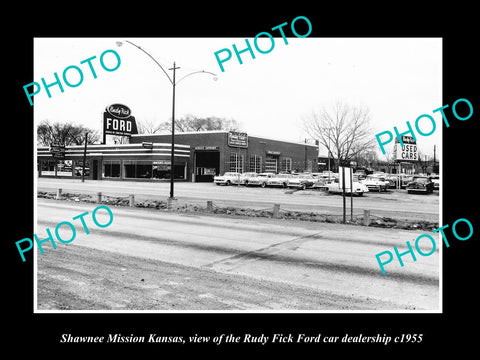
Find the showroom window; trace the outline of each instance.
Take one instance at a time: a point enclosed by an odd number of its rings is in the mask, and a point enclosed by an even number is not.
[[[292,169],[292,158],[286,157],[285,156],[282,160],[281,169],[282,172],[290,172]]]
[[[229,163],[229,167],[228,167],[230,172],[238,172],[243,173],[244,158],[243,154],[234,153],[230,153]]]
[[[103,161],[103,177],[108,178],[120,178],[120,168],[121,170],[120,160],[107,160]]]
[[[261,168],[262,164],[262,157],[258,155],[250,155],[250,172],[253,172],[258,173],[262,172]]]

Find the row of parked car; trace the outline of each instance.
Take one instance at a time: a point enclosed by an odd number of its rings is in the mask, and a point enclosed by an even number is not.
[[[343,192],[342,186],[339,182],[337,173],[328,172],[318,173],[282,173],[278,174],[270,173],[260,173],[248,172],[244,173],[230,172],[226,172],[223,176],[214,176],[214,183],[217,185],[239,185],[250,186],[271,187],[294,188],[302,190],[309,188],[325,190],[332,193],[339,193]],[[379,174],[366,175],[360,174],[353,174],[352,188],[353,194],[360,196],[369,191],[376,191],[380,192],[385,191],[390,188],[401,188],[406,189],[408,193],[415,192],[422,192],[431,193],[435,189],[439,189],[439,185],[438,176],[415,176]],[[350,195],[350,184],[346,184],[346,193]]]

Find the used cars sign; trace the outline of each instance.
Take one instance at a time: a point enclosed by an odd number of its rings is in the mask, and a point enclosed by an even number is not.
[[[127,106],[120,104],[113,104],[106,107],[106,111],[104,113],[104,134],[125,136],[129,136],[132,134],[138,134],[135,119],[131,114],[131,110]]]
[[[402,136],[402,141],[404,145],[402,146],[397,138],[396,140],[394,150],[394,159],[401,161],[414,161],[418,160],[418,150],[416,142],[412,137],[406,136]]]

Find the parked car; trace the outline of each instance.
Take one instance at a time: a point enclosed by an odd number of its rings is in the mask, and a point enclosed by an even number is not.
[[[388,183],[383,177],[372,175],[368,175],[365,180],[360,181],[370,190],[368,191],[376,191],[380,192],[382,191],[386,191],[388,187]]]
[[[282,173],[281,174],[277,174],[270,178],[268,184],[266,185],[271,186],[277,186],[284,187],[284,188],[288,187],[288,183],[291,178],[291,176],[290,174]]]
[[[413,180],[413,176],[409,175],[406,175],[402,174],[401,176],[400,174],[400,187],[403,189],[405,189],[408,183],[409,183]]]
[[[343,193],[343,191],[342,187],[339,183],[338,179],[336,179],[330,183],[326,184],[325,183],[325,187],[329,193],[334,193],[339,194]],[[363,183],[355,181],[354,180],[352,184],[353,190],[353,195],[361,196],[365,193],[369,191],[368,187],[363,184]],[[346,186],[345,194],[350,194],[351,190]]]
[[[272,173],[260,173],[255,176],[254,176],[247,179],[245,183],[245,186],[252,186],[250,185],[257,186],[266,187],[274,176],[274,174]]]
[[[250,179],[256,177],[257,175],[257,173],[253,172],[244,172],[246,173],[241,173],[239,178],[237,182],[234,182],[242,185],[247,185]]]
[[[406,187],[408,193],[417,192],[432,193],[434,188],[434,184],[430,178],[431,177],[423,176],[414,176],[412,181],[407,184]]]
[[[434,190],[439,190],[440,184],[440,180],[438,175],[433,175],[432,174],[431,179],[434,184]]]
[[[385,180],[386,180],[388,184],[388,188],[391,188],[396,189],[399,182],[399,176],[395,174],[385,175]]]
[[[312,186],[312,189],[315,189],[326,190],[326,186],[325,186],[327,183],[328,182],[327,179],[322,176],[318,177],[317,177],[315,182]]]
[[[303,190],[312,187],[316,180],[311,174],[307,174],[297,173],[296,174],[292,174],[291,177],[288,182],[288,187],[297,188]]]
[[[214,176],[214,183],[217,185],[229,185],[234,184],[239,182],[240,176],[241,174],[237,172],[227,172],[222,175],[216,176]]]

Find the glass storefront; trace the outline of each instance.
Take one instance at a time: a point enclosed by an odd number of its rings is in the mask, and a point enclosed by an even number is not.
[[[72,166],[73,160],[45,160],[41,162],[41,168],[40,166],[42,176],[72,176]]]
[[[124,172],[124,179],[170,179],[171,165],[169,160],[159,160],[155,161],[141,160],[123,160]],[[174,167],[174,179],[185,179],[186,173],[186,163],[176,163]]]
[[[74,176],[82,177],[83,167],[83,160],[75,160],[74,163],[74,170],[73,168]],[[89,176],[90,172],[90,161],[88,160],[86,160],[85,165],[85,176]]]
[[[104,160],[103,163],[102,177],[107,178],[120,178],[121,172],[121,164],[120,160]]]

